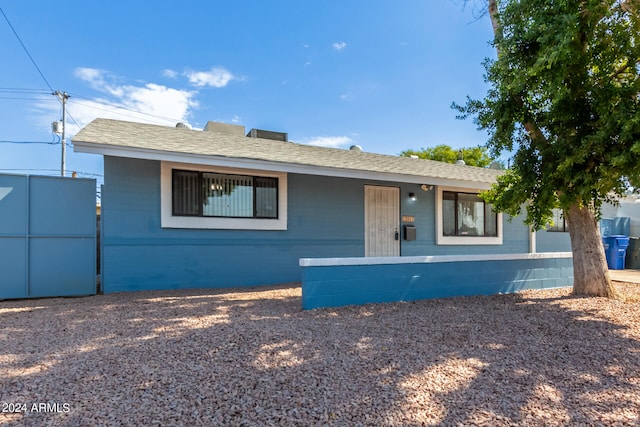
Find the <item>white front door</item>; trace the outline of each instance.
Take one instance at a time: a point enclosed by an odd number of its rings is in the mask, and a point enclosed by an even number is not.
[[[400,252],[399,229],[399,188],[395,187],[365,186],[365,256],[370,257],[384,257],[399,256]]]

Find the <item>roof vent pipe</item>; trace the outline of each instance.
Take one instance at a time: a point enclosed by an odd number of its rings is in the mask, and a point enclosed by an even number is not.
[[[362,152],[362,147],[359,145],[353,145],[348,149],[352,151],[357,151]]]

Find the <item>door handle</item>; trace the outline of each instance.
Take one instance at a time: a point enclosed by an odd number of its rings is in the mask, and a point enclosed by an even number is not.
[[[398,241],[399,239],[399,232],[397,228],[395,229],[394,240]]]

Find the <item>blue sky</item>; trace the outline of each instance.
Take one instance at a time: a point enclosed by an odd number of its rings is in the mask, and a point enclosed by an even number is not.
[[[61,147],[51,129],[51,122],[61,119],[61,107],[50,89],[69,92],[67,131],[72,140],[74,132],[98,116],[173,126],[181,121],[201,129],[210,119],[255,128],[287,132],[291,141],[344,148],[357,143],[366,151],[396,155],[402,150],[446,144],[456,147],[483,145],[488,137],[469,120],[456,120],[451,102],[464,102],[467,95],[480,99],[485,93],[482,59],[494,56],[489,18],[475,19],[473,11],[458,0],[413,0],[273,1],[245,0],[225,1],[143,2],[114,0],[106,2],[68,0],[57,4],[39,0],[0,3],[2,9],[39,68],[47,83],[28,57],[4,17],[0,15],[0,42],[4,57],[0,73],[0,141],[31,142],[55,142],[51,144],[0,143],[0,172],[59,175]],[[102,157],[77,153],[67,149],[67,171],[102,181]]]

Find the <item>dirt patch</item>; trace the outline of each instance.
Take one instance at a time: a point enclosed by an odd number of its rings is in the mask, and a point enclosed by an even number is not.
[[[128,293],[69,299],[49,299],[0,302],[0,378],[1,425],[187,425],[293,425],[394,425],[640,425],[640,285],[616,282],[616,287],[628,297],[627,302],[570,296],[569,289],[534,291],[487,297],[468,297],[302,311],[300,287]]]

